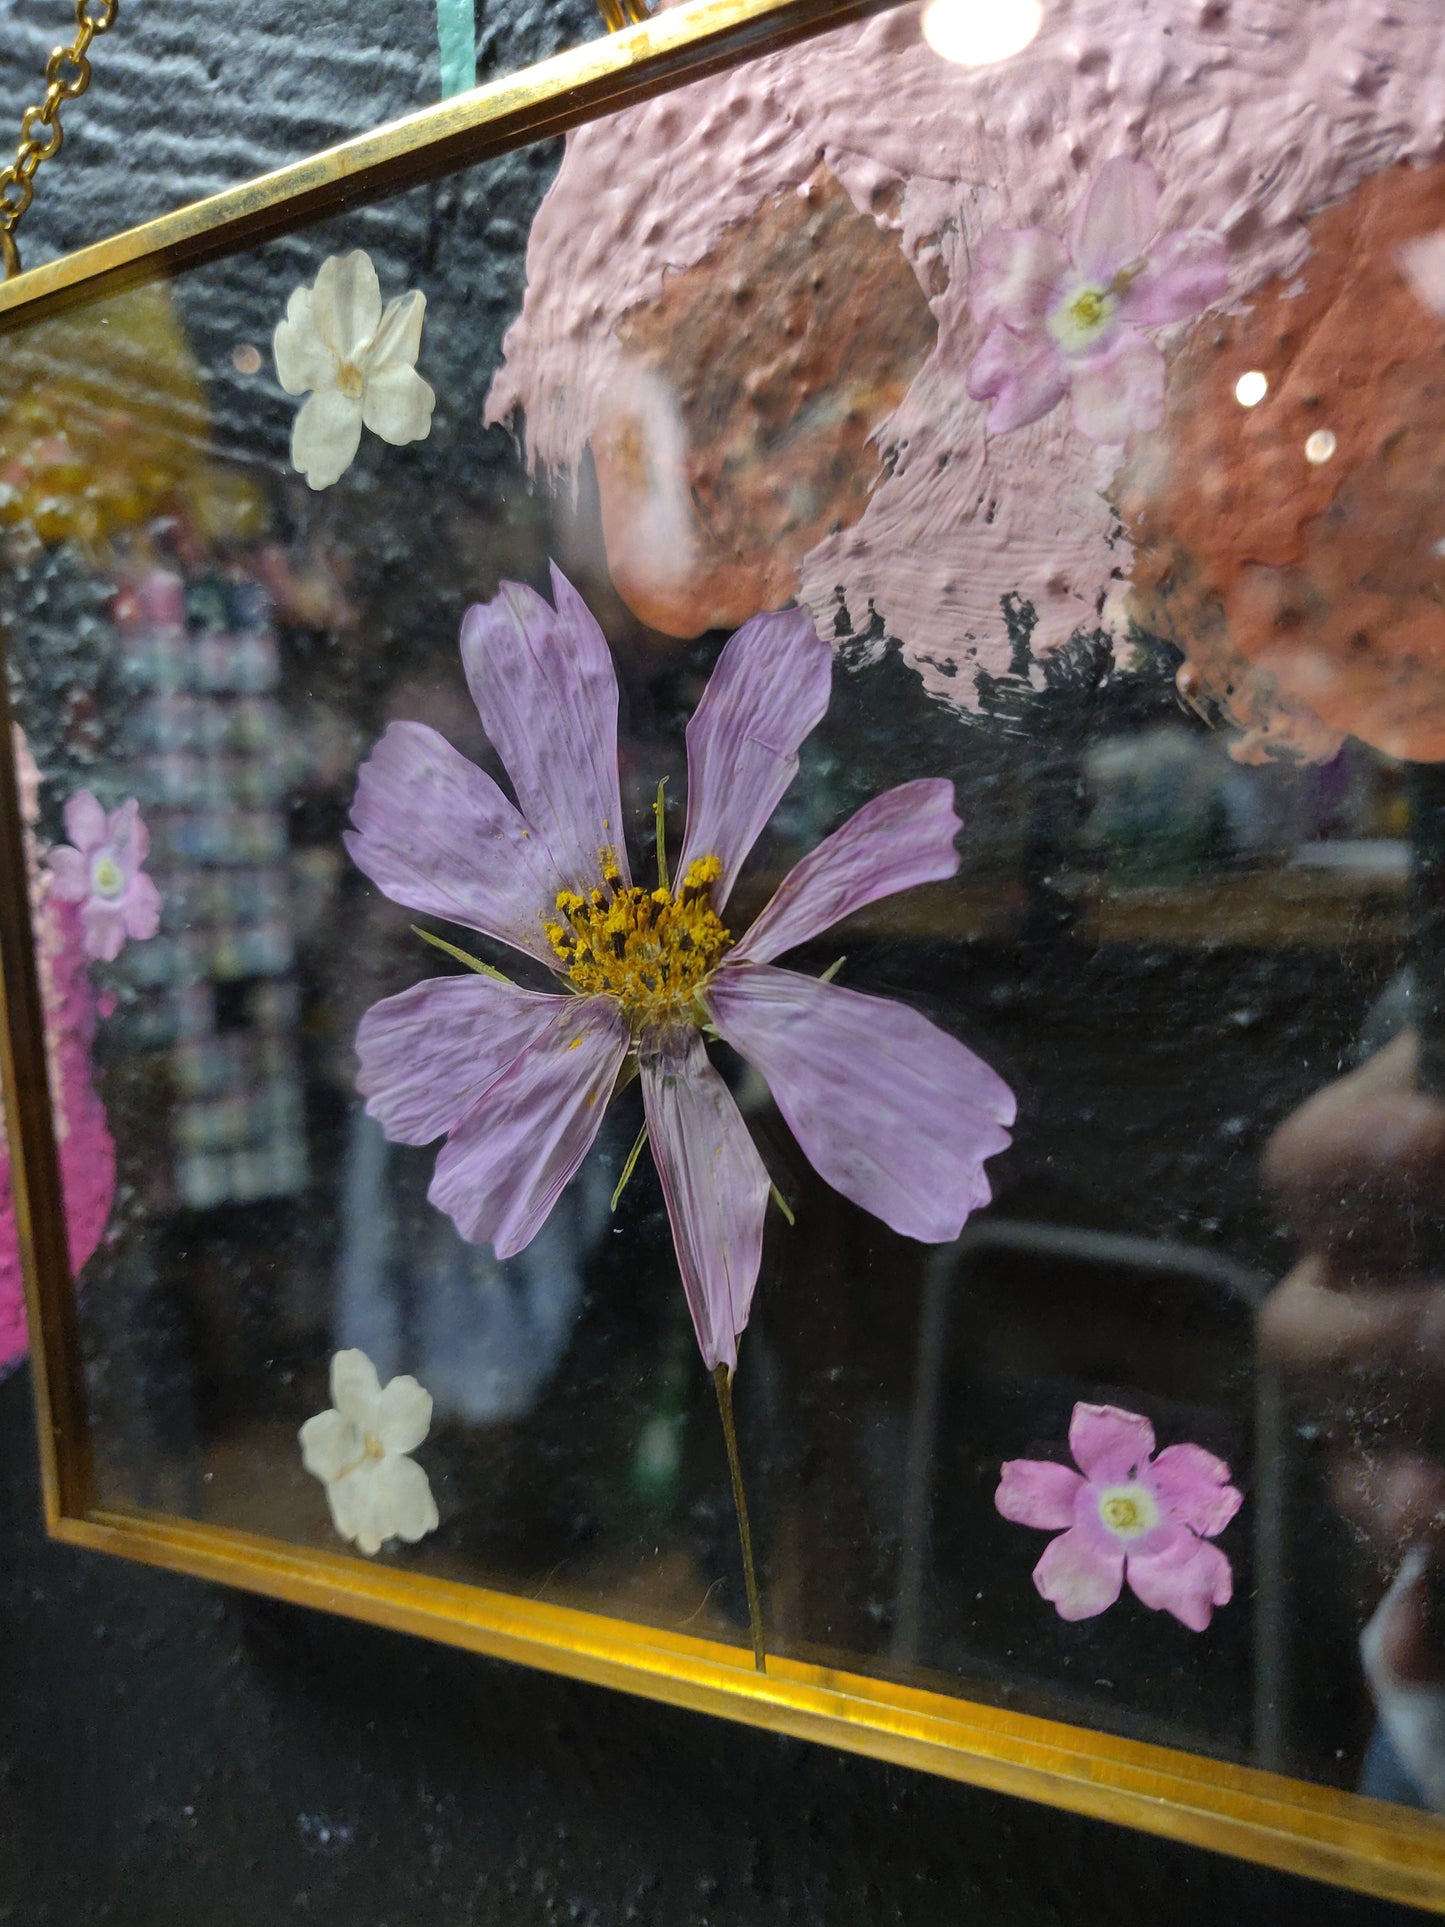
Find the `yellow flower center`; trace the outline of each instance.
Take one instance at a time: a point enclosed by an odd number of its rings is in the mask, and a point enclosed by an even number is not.
[[[340,363],[337,369],[337,388],[342,395],[350,399],[361,399],[364,390],[365,378],[363,371],[355,362],[347,360]]]
[[[1077,295],[1070,307],[1070,317],[1075,327],[1084,332],[1097,329],[1107,317],[1112,304],[1101,290],[1085,289]]]
[[[367,1458],[380,1460],[385,1454],[385,1449],[379,1438],[375,1433],[368,1431],[363,1434],[362,1444],[364,1453]]]
[[[1067,355],[1075,357],[1089,353],[1105,335],[1121,300],[1139,271],[1137,265],[1120,269],[1109,285],[1087,285],[1078,287],[1059,304],[1049,319],[1048,325],[1060,349]]]
[[[1100,1495],[1098,1509],[1101,1522],[1120,1538],[1135,1539],[1152,1530],[1159,1521],[1159,1509],[1151,1493],[1142,1485],[1134,1484],[1108,1488]]]
[[[91,879],[94,890],[103,897],[111,898],[119,895],[124,885],[124,877],[120,867],[113,857],[107,855],[97,859],[92,866]]]
[[[546,934],[576,991],[617,997],[634,1033],[654,1024],[699,1017],[695,999],[734,940],[711,906],[711,888],[722,872],[719,860],[711,855],[691,863],[676,892],[623,885],[614,855],[602,852],[606,888],[596,888],[586,897],[569,890],[557,894],[558,921],[546,924]]]

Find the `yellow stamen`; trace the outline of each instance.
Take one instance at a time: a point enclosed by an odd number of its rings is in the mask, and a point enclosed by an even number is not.
[[[1112,306],[1105,291],[1084,288],[1075,298],[1070,308],[1070,318],[1080,331],[1095,331],[1106,318]]]
[[[558,919],[544,926],[549,942],[566,968],[574,990],[617,997],[634,1032],[655,1024],[684,1019],[701,1021],[695,1000],[733,941],[711,904],[711,888],[721,875],[721,864],[715,856],[691,862],[675,894],[663,888],[624,887],[614,865],[608,879],[611,895],[594,889],[586,899],[567,889],[557,894]]]
[[[1159,1506],[1146,1487],[1134,1483],[1108,1487],[1099,1494],[1098,1512],[1101,1522],[1113,1533],[1125,1540],[1138,1539],[1151,1530],[1160,1522]]]

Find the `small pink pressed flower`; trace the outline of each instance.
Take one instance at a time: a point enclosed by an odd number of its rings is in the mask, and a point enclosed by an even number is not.
[[[1204,1631],[1215,1607],[1227,1604],[1233,1594],[1230,1561],[1211,1541],[1229,1523],[1243,1502],[1225,1462],[1192,1442],[1171,1446],[1155,1456],[1155,1435],[1147,1418],[1117,1408],[1079,1403],[1074,1409],[1068,1438],[1078,1470],[1048,1461],[1006,1461],[994,1503],[1006,1520],[1038,1528],[1063,1530],[1046,1548],[1033,1574],[1036,1587],[1066,1621],[1097,1617],[1118,1599],[1124,1579],[1144,1605],[1170,1612],[1192,1631]]]
[[[72,844],[55,846],[48,859],[54,893],[60,900],[80,905],[86,954],[94,959],[113,962],[128,938],[140,940],[154,936],[159,928],[161,898],[153,882],[141,870],[149,849],[149,837],[135,798],[128,799],[107,815],[93,793],[83,790],[68,800],[64,822]]]
[[[1005,433],[1039,419],[1069,395],[1077,430],[1097,444],[1120,444],[1132,432],[1156,429],[1163,419],[1164,363],[1162,352],[1138,330],[1189,319],[1224,296],[1227,278],[1224,242],[1207,230],[1170,230],[1157,235],[1158,181],[1149,164],[1120,158],[1106,163],[1076,209],[1068,241],[1043,228],[992,229],[980,244],[969,282],[969,306],[986,336],[966,375],[970,397],[994,402],[987,419],[990,431]]]
[[[757,616],[730,638],[688,728],[688,817],[673,888],[633,886],[623,839],[617,756],[618,685],[607,641],[574,588],[554,567],[554,608],[531,589],[510,583],[464,618],[463,666],[485,730],[507,769],[518,804],[427,726],[392,723],[361,770],[346,844],[357,865],[392,900],[498,938],[551,969],[562,987],[544,994],[483,973],[430,980],[372,1006],[358,1027],[359,1089],[390,1139],[420,1146],[446,1134],[428,1196],[469,1239],[510,1257],[531,1242],[594,1141],[613,1091],[640,1074],[647,1126],[700,1349],[709,1369],[734,1366],[760,1264],[769,1178],[730,1091],[707,1057],[705,1035],[721,1036],[763,1074],[804,1153],[829,1184],[901,1233],[929,1243],[950,1240],[990,1194],[982,1164],[1007,1145],[1015,1107],[1010,1089],[979,1057],[908,1008],[776,967],[772,961],[867,903],[957,871],[953,790],[948,780],[914,780],[874,799],[795,867],[750,929],[736,940],[722,920],[741,867],[797,771],[799,748],[828,707],[832,655],[803,610]]]

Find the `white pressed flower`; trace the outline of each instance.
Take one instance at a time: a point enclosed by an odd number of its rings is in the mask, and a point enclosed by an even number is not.
[[[362,250],[323,261],[312,287],[298,286],[289,299],[286,317],[274,330],[273,349],[278,379],[288,394],[309,394],[292,427],[291,460],[313,489],[327,488],[345,472],[356,454],[363,425],[394,446],[426,438],[436,400],[433,388],[415,372],[426,301],[420,291],[411,291],[382,306],[379,278],[370,257]]]
[[[299,1430],[304,1467],[324,1483],[335,1530],[369,1556],[378,1552],[385,1541],[397,1537],[413,1544],[438,1526],[438,1513],[425,1472],[407,1455],[423,1442],[430,1428],[433,1401],[429,1393],[410,1375],[397,1376],[382,1388],[368,1355],[352,1348],[335,1354],[330,1370],[333,1407],[309,1419]]]

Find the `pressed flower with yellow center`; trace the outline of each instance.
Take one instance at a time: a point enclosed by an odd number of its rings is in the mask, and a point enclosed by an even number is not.
[[[358,1028],[359,1089],[391,1140],[420,1145],[445,1137],[428,1195],[467,1238],[510,1258],[535,1237],[596,1137],[611,1098],[637,1080],[646,1122],[623,1169],[624,1183],[646,1143],[657,1166],[700,1350],[710,1372],[732,1373],[760,1265],[770,1177],[708,1043],[720,1037],[766,1080],[803,1151],[827,1182],[907,1237],[945,1243],[989,1194],[983,1163],[1006,1145],[1015,1102],[1005,1083],[973,1053],[908,1007],[774,965],[860,906],[958,870],[952,783],[923,777],[876,796],[792,869],[758,917],[742,930],[729,908],[742,865],[798,771],[799,747],[828,707],[832,653],[802,609],[761,614],[725,646],[687,728],[688,797],[680,857],[670,873],[658,795],[656,883],[634,882],[624,842],[617,750],[618,683],[608,644],[576,590],[554,569],[554,603],[515,583],[467,613],[461,661],[484,729],[510,777],[516,800],[423,724],[393,721],[360,772],[347,847],[363,871],[397,903],[478,930],[549,969],[555,988],[534,990],[434,936],[469,972],[426,980],[371,1007]]]
[[[113,898],[119,895],[125,886],[126,878],[118,862],[111,855],[103,855],[93,863],[91,880],[94,890],[105,898]]]
[[[563,920],[546,924],[546,934],[576,991],[618,998],[633,1036],[648,1027],[677,1020],[707,1021],[696,1000],[734,940],[711,905],[711,889],[722,873],[717,856],[702,857],[690,863],[676,892],[624,884],[614,856],[602,852],[605,888],[595,888],[585,897],[573,890],[559,891],[555,904]]]
[[[800,746],[828,707],[832,653],[803,609],[755,616],[727,642],[687,727],[688,809],[674,890],[669,881],[662,789],[656,803],[657,886],[635,885],[618,831],[624,820],[617,750],[619,687],[606,639],[574,588],[554,567],[552,604],[518,583],[467,612],[461,636],[463,668],[485,732],[510,777],[516,800],[425,725],[393,721],[360,771],[346,846],[359,866],[395,902],[476,929],[549,968],[560,989],[532,990],[444,939],[429,939],[471,968],[465,975],[428,979],[371,1007],[357,1030],[358,1088],[390,1139],[419,1146],[445,1135],[428,1195],[466,1237],[510,1258],[534,1239],[596,1138],[611,1097],[636,1078],[645,1121],[622,1170],[614,1204],[646,1143],[652,1149],[698,1344],[717,1391],[738,1518],[755,1664],[764,1668],[763,1632],[729,1385],[759,1272],[771,1181],[736,1101],[706,1046],[719,1037],[766,1081],[805,1155],[826,1181],[907,1237],[947,1243],[989,1193],[983,1162],[1008,1144],[1014,1096],[987,1064],[913,1010],[772,963],[866,904],[958,870],[952,782],[924,777],[878,795],[793,867],[762,912],[736,940],[722,920],[742,866],[798,771]]]
[[[308,1419],[298,1432],[305,1469],[324,1484],[335,1531],[368,1555],[375,1555],[387,1541],[397,1539],[414,1544],[438,1527],[439,1516],[425,1471],[410,1455],[425,1441],[430,1429],[434,1401],[412,1375],[395,1376],[383,1387],[367,1354],[353,1347],[334,1354],[330,1375],[332,1407]]]
[[[1005,1463],[994,1503],[1004,1519],[1056,1532],[1033,1570],[1034,1586],[1066,1622],[1094,1618],[1116,1602],[1125,1582],[1147,1608],[1166,1611],[1195,1633],[1205,1631],[1215,1610],[1232,1597],[1232,1569],[1227,1555],[1211,1542],[1231,1521],[1243,1500],[1225,1462],[1196,1443],[1178,1443],[1157,1452],[1153,1427],[1144,1415],[1081,1402],[1075,1406],[1068,1434],[1076,1468],[1044,1460],[1012,1460]]]
[[[984,338],[966,373],[968,394],[992,405],[986,422],[991,433],[1003,434],[1039,420],[1068,396],[1075,426],[1087,439],[1103,445],[1122,444],[1132,432],[1154,430],[1163,418],[1165,357],[1146,331],[1191,319],[1227,293],[1226,247],[1220,235],[1201,229],[1159,229],[1160,183],[1149,163],[1120,156],[1103,164],[1075,210],[1067,236],[1040,227],[991,229],[977,244],[968,289],[969,307]]]
[[[272,334],[277,379],[288,394],[307,396],[292,425],[291,460],[313,489],[329,488],[346,471],[358,451],[363,426],[392,446],[403,446],[428,436],[436,399],[433,389],[416,371],[426,302],[423,293],[412,290],[383,305],[376,267],[363,250],[323,260],[312,287],[298,286],[290,296],[285,317]]]
[[[56,846],[49,858],[52,888],[59,899],[79,905],[86,951],[91,958],[113,962],[128,939],[143,940],[155,936],[160,924],[161,898],[152,880],[142,871],[149,849],[149,835],[133,797],[108,814],[90,791],[82,791],[68,800],[64,820],[70,843]]]

